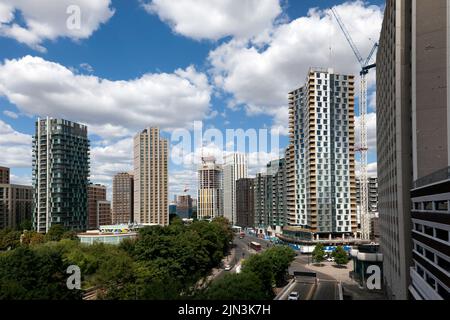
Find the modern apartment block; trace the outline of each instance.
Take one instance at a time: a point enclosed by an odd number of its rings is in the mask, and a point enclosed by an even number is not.
[[[69,230],[84,231],[87,227],[87,196],[89,180],[89,145],[87,127],[67,120],[47,118],[37,120],[33,144],[33,179],[34,197],[33,224],[36,231],[46,233],[53,224],[60,224]]]
[[[367,213],[368,213],[364,218],[361,214],[361,186],[359,177],[356,180],[356,191],[357,215],[357,220],[360,236],[364,239],[374,239],[374,230],[371,229],[377,222],[372,221],[378,217],[378,179],[375,177],[369,177],[367,180],[367,196],[368,194]]]
[[[160,130],[157,128],[149,128],[134,136],[134,222],[141,224],[155,224],[165,226],[169,224],[168,183],[168,141],[160,138]]]
[[[30,186],[15,185],[7,183],[0,183],[0,229],[18,229],[23,222],[32,220],[33,194],[33,188]]]
[[[245,228],[253,228],[255,225],[255,209],[254,204],[255,196],[254,187],[255,189],[254,180],[255,179],[245,178],[236,181],[236,216],[237,220],[236,225]]]
[[[255,220],[254,224],[257,229],[262,233],[269,227],[269,218],[266,212],[267,192],[267,183],[268,179],[266,173],[258,173],[254,181],[254,204]]]
[[[127,173],[120,173],[115,175],[113,179],[112,221],[113,224],[126,224],[134,222],[134,179],[133,174]]]
[[[197,219],[202,219],[215,218],[223,215],[223,170],[222,166],[216,163],[216,159],[213,157],[202,157],[202,163],[198,169],[199,187],[198,191],[197,214]]]
[[[289,231],[293,232],[295,228],[299,233],[308,234],[317,239],[333,237],[350,236],[357,232],[356,215],[355,145],[355,113],[354,109],[355,99],[355,77],[351,75],[344,75],[336,74],[333,70],[311,69],[308,74],[306,84],[289,94],[291,138],[291,143],[294,147],[295,171],[295,203],[290,199],[288,210]],[[292,168],[288,173],[288,185],[292,183]],[[289,156],[288,163],[292,162],[292,156]],[[296,211],[294,216],[292,211],[294,207]]]
[[[106,186],[95,184],[90,184],[88,188],[88,230],[99,230],[100,226],[111,225],[112,223],[111,203],[106,200],[107,189]]]
[[[9,184],[10,182],[10,169],[6,167],[1,167],[0,165],[0,184]]]
[[[236,181],[239,179],[248,178],[248,168],[247,157],[245,154],[233,153],[235,154],[226,155],[224,158],[223,173],[223,194],[224,217],[228,219],[234,226],[237,222],[236,211]]]
[[[268,217],[268,223],[270,230],[279,234],[282,232],[282,228],[286,225],[287,212],[286,191],[286,163],[285,159],[273,160],[267,165],[266,178],[266,209],[266,213]]]
[[[182,195],[184,196],[179,196],[177,197],[176,208],[177,208],[176,213],[180,218],[185,219],[191,219],[193,214],[193,201],[190,195]]]

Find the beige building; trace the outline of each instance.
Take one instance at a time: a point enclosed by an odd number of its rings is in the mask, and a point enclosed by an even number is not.
[[[31,222],[32,218],[33,192],[33,188],[30,186],[24,186],[8,184],[0,184],[0,229],[10,228],[15,229],[19,227],[21,223],[27,221]]]
[[[198,197],[197,218],[202,219],[215,218],[219,216],[223,216],[223,171],[221,165],[216,164],[216,159],[213,157],[204,157],[198,170],[199,184]]]
[[[10,169],[6,167],[0,167],[0,184],[9,184],[10,182]]]
[[[155,224],[164,226],[169,224],[168,197],[168,141],[160,138],[160,130],[157,128],[149,128],[134,136],[134,222],[141,224]]]
[[[88,230],[97,230],[100,226],[105,225],[111,225],[112,221],[111,216],[111,203],[108,201],[106,201],[106,197],[107,191],[106,186],[96,184],[98,185],[91,184],[88,188]]]
[[[125,224],[133,222],[134,218],[134,181],[133,174],[129,173],[120,173],[115,175],[113,179],[113,193],[112,224]]]

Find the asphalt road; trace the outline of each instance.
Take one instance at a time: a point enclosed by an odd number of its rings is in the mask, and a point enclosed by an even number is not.
[[[242,259],[246,259],[251,255],[258,253],[249,247],[251,242],[256,242],[260,243],[262,247],[262,252],[272,245],[271,244],[270,241],[263,240],[252,236],[247,235],[241,240],[238,235],[234,238],[235,252],[234,258],[227,257],[227,263],[233,268],[229,271],[221,270],[214,278],[215,281],[223,277],[228,273],[236,273],[236,268],[239,264]]]
[[[302,277],[296,279],[296,283],[289,291],[286,296],[286,300],[291,292],[299,292],[300,296],[300,300],[336,300],[339,298],[338,291],[338,283],[332,276],[317,272],[317,283],[314,278],[308,278]],[[299,255],[292,264],[289,270],[289,274],[293,275],[294,271],[305,272],[312,272],[306,268],[311,261],[311,257]]]

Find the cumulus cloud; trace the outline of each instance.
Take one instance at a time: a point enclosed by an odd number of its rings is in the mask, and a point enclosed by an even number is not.
[[[216,40],[229,36],[237,38],[247,38],[258,35],[271,27],[275,19],[280,15],[282,11],[279,0],[179,0],[175,1],[171,0],[152,0],[143,2],[144,9],[151,14],[156,14],[163,21],[169,24],[174,32],[197,40],[205,39]]]
[[[45,117],[49,116],[69,119],[91,125],[99,135],[127,130],[138,130],[150,126],[158,126],[164,129],[168,129],[191,126],[194,120],[201,120],[205,114],[209,112],[211,89],[206,75],[200,73],[192,66],[185,69],[179,69],[172,73],[146,74],[137,79],[126,81],[112,81],[89,75],[78,75],[60,64],[47,61],[39,57],[26,56],[20,59],[6,60],[0,67],[0,95],[4,96],[22,112],[26,114]]]
[[[114,14],[114,9],[111,9],[111,0],[60,0],[56,1],[52,0],[2,0],[0,4],[0,36],[11,38],[40,51],[46,50],[42,43],[46,40],[54,40],[60,37],[66,37],[76,41],[88,38],[103,24],[107,22]],[[18,16],[19,12],[23,21],[19,20]],[[79,13],[79,19],[73,15]]]
[[[20,116],[16,113],[12,111],[8,110],[4,110],[3,113],[5,115],[10,118],[14,119],[18,119],[19,117]]]
[[[307,16],[296,19],[288,23],[278,24],[273,27],[266,40],[262,42],[248,41],[237,39],[233,39],[223,44],[211,52],[208,59],[211,65],[211,72],[215,85],[223,91],[232,95],[231,106],[239,105],[244,106],[248,115],[266,114],[273,116],[281,114],[287,115],[287,96],[290,91],[303,85],[310,67],[333,67],[336,72],[350,74],[359,74],[360,67],[345,38],[335,20],[331,18],[329,10],[311,9]],[[378,6],[368,5],[361,1],[343,3],[337,7],[338,12],[351,33],[353,38],[363,55],[369,53],[374,43],[369,38],[378,40],[383,16],[382,8]],[[371,72],[369,80],[372,87],[375,83],[375,73]]]
[[[3,166],[18,168],[30,168],[32,161],[31,153],[32,155],[32,139],[31,135],[24,134],[19,132],[15,130],[8,124],[0,120],[0,165]]]

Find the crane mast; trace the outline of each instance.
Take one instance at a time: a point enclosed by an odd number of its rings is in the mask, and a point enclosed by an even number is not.
[[[361,239],[370,239],[370,217],[368,211],[368,176],[367,172],[368,158],[367,128],[367,93],[368,89],[367,82],[367,76],[371,68],[376,68],[376,64],[369,64],[378,47],[378,43],[375,43],[366,59],[364,60],[345,25],[334,7],[331,10],[340,28],[344,34],[361,67],[360,75],[361,79],[359,104],[360,118],[360,145],[356,150],[361,154],[360,179],[360,210],[361,232]]]

